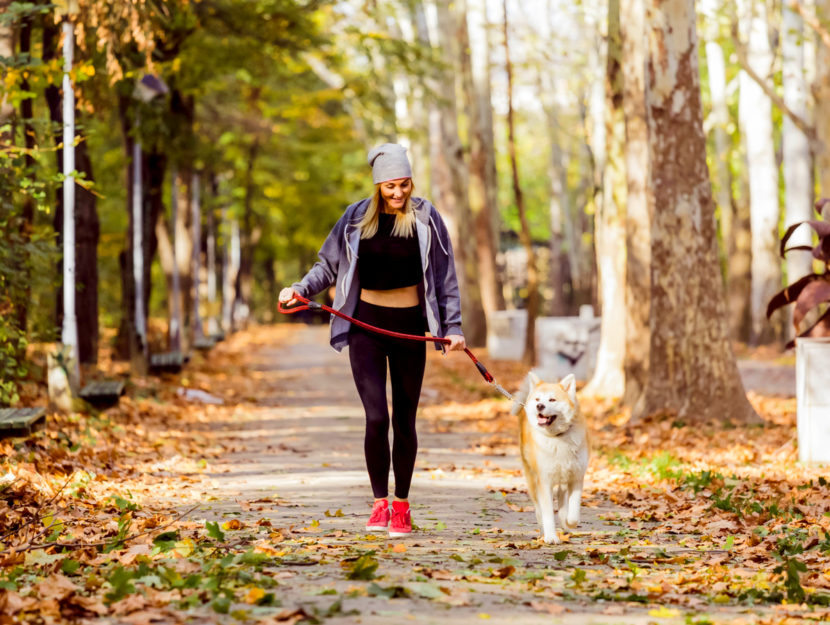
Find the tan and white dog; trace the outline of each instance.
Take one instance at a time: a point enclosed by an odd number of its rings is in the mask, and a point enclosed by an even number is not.
[[[520,446],[522,462],[530,496],[534,504],[537,519],[540,524],[544,542],[561,543],[556,530],[555,514],[558,508],[561,525],[572,530],[579,522],[584,476],[588,466],[589,452],[586,421],[580,410],[576,395],[576,380],[572,373],[557,383],[545,383],[531,371],[513,409],[513,414],[519,413]],[[522,396],[526,397],[523,409],[520,403]]]

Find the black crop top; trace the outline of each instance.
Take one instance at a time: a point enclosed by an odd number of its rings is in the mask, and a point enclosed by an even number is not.
[[[394,236],[391,233],[395,220],[395,215],[381,212],[379,216],[378,229],[373,237],[360,240],[357,265],[358,277],[361,287],[373,290],[386,290],[421,284],[423,277],[418,240],[417,236],[404,237]]]

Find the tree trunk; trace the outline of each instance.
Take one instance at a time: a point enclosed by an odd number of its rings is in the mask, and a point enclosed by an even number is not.
[[[193,343],[204,338],[204,331],[200,311],[201,242],[202,241],[201,228],[202,213],[201,204],[201,191],[199,173],[193,172],[191,180],[191,200],[192,256],[191,260],[192,304],[192,339]]]
[[[206,281],[207,293],[207,313],[208,317],[207,326],[207,336],[213,336],[219,332],[219,325],[217,320],[222,312],[217,308],[217,274],[216,251],[217,240],[216,233],[216,220],[213,202],[218,196],[218,181],[215,172],[211,171],[209,177],[212,201],[208,203],[207,218],[206,247],[206,269],[207,277]]]
[[[226,332],[230,333],[239,327],[240,321],[245,322],[248,312],[245,308],[244,302],[240,296],[238,290],[241,259],[240,231],[237,219],[231,219],[229,225],[229,231],[227,235],[225,253],[225,263],[223,296],[225,300],[225,313],[222,318],[225,323]]]
[[[34,129],[32,125],[33,111],[33,101],[30,97],[20,102],[20,116],[23,126],[24,144],[27,151],[24,158],[25,171],[24,176],[28,180],[33,183],[35,163],[33,152],[35,145]],[[35,201],[28,193],[24,198],[21,214],[20,230],[22,243],[29,243],[34,224]],[[30,14],[22,19],[20,30],[19,43],[20,55],[25,58],[29,57],[31,53],[31,37],[34,18]],[[17,304],[17,325],[25,335],[28,325],[28,305],[30,289],[27,285],[25,295]],[[28,255],[22,247],[18,253],[18,265],[20,271],[28,271]],[[28,92],[30,88],[28,74],[24,74],[20,87],[21,91]]]
[[[135,314],[135,282],[133,262],[133,228],[137,226],[133,222],[134,152],[135,138],[132,119],[129,113],[130,99],[122,96],[119,100],[119,115],[127,160],[127,205],[128,222],[125,248],[119,258],[122,279],[121,316],[116,342],[116,354],[123,359],[129,359],[136,370],[140,373],[146,370],[147,364],[137,334]],[[142,249],[144,260],[142,274],[144,319],[149,315],[149,303],[152,290],[151,272],[152,264],[158,245],[156,226],[159,216],[163,214],[163,185],[167,163],[167,155],[156,152],[146,153],[142,151],[141,155],[142,223],[137,225],[142,229]]]
[[[414,183],[420,188],[430,190],[429,145],[429,108],[426,102],[426,92],[423,80],[415,80],[412,86],[412,104],[411,108],[412,124],[411,157]],[[426,19],[422,2],[413,2],[409,3],[409,15],[416,41],[412,41],[424,48],[424,52],[428,52],[431,48],[426,23]]]
[[[783,172],[785,184],[786,225],[811,218],[813,201],[812,162],[809,140],[805,133],[795,125],[789,116],[783,116],[782,140],[783,156]],[[786,104],[794,113],[804,119],[808,118],[807,90],[805,71],[804,26],[802,18],[782,3],[782,71],[783,97]],[[812,271],[812,255],[804,252],[793,252],[787,255],[787,283],[791,283]],[[812,238],[809,229],[799,228],[794,233],[788,245],[811,245]],[[787,329],[787,339],[794,337],[789,323]]]
[[[653,200],[651,272],[652,276],[650,363],[641,414],[674,413],[680,419],[691,421],[732,419],[737,421],[758,420],[757,416],[746,398],[727,333],[724,294],[719,268],[714,208],[706,159],[706,145],[702,123],[694,0],[647,0],[649,54],[646,72],[647,80],[646,97]]]
[[[494,150],[492,139],[492,125],[488,128],[488,122],[493,116],[487,112],[492,108],[490,99],[489,68],[487,61],[487,48],[481,49],[482,42],[475,39],[475,35],[482,36],[487,32],[483,24],[471,38],[469,33],[467,16],[470,11],[467,0],[461,0],[458,4],[460,54],[465,103],[469,116],[468,134],[470,145],[470,157],[468,194],[470,211],[474,224],[474,245],[478,271],[472,275],[477,275],[482,304],[486,315],[505,308],[502,286],[498,274],[496,259],[498,249],[497,242],[493,237],[493,216],[497,207],[490,201],[494,199],[488,191],[488,153]],[[474,52],[471,46],[479,46]]]
[[[548,79],[549,74],[545,71],[540,78],[540,99],[544,105],[550,149],[548,164],[548,171],[550,183],[549,220],[551,233],[550,244],[550,256],[549,281],[553,294],[550,312],[551,316],[567,316],[569,307],[566,285],[570,274],[568,255],[565,250],[564,221],[570,219],[571,208],[569,201],[567,181],[567,160],[561,144],[564,138],[559,121],[559,109],[550,94],[555,94],[557,81]],[[573,291],[572,283],[569,290]]]
[[[513,100],[513,70],[510,54],[509,29],[507,0],[503,0],[503,28],[505,55],[505,64],[507,79],[507,96],[508,110],[507,114],[508,130],[508,149],[510,157],[513,189],[520,222],[520,239],[526,253],[527,261],[527,287],[528,291],[527,306],[527,326],[523,362],[528,365],[533,366],[536,362],[535,333],[535,324],[539,309],[539,281],[537,265],[525,209],[523,195],[520,183],[515,136]]]
[[[97,363],[98,355],[99,323],[98,300],[98,259],[97,250],[100,232],[99,220],[97,212],[97,200],[94,194],[76,184],[75,189],[75,279],[76,285],[75,304],[78,339],[78,362],[92,364]],[[44,91],[54,132],[57,171],[62,171],[63,114],[60,89],[56,86],[49,86]],[[47,62],[56,58],[58,53],[59,27],[47,19],[43,19],[43,61]],[[75,168],[90,182],[95,181],[87,141],[79,141],[75,148]],[[53,222],[59,248],[62,244],[63,218],[63,197],[61,192],[56,192],[56,206]],[[56,327],[61,327],[63,315],[63,299],[59,293],[56,299]],[[63,275],[63,262],[58,260],[58,275]]]
[[[626,316],[623,401],[632,408],[642,396],[648,373],[650,288],[650,222],[648,133],[645,98],[645,66],[646,50],[645,17],[643,0],[630,0],[621,4],[622,71],[623,75],[623,108],[625,120],[625,143],[624,147],[627,189],[625,237],[626,255],[625,280],[625,304]]]
[[[820,38],[816,44],[815,63],[816,73],[812,91],[815,104],[816,133],[820,143],[817,159],[817,167],[819,182],[819,197],[830,197],[830,47]],[[822,25],[830,25],[830,0],[815,0],[816,15]]]
[[[247,323],[248,315],[251,309],[251,300],[253,285],[253,270],[255,239],[255,230],[253,207],[253,195],[255,188],[253,180],[254,165],[260,149],[259,143],[255,140],[249,148],[245,184],[244,209],[242,229],[239,234],[240,238],[240,260],[239,269],[236,275],[236,300],[233,311],[245,312],[242,316],[243,322]]]
[[[458,133],[458,113],[454,78],[455,72],[445,68],[441,73],[440,84],[442,99],[439,105],[441,149],[433,152],[431,160],[433,181],[441,188],[441,200],[440,209],[448,227],[454,252],[462,305],[464,333],[469,346],[480,346],[486,344],[486,320],[478,281],[476,277],[478,272],[474,237],[462,236],[474,225],[468,202],[468,173],[464,157],[464,149]],[[439,29],[438,33],[439,47],[444,53],[450,68],[456,68],[458,64],[458,24],[456,14],[449,9],[449,0],[439,0],[437,6]]]
[[[780,261],[778,255],[778,221],[779,217],[778,176],[773,138],[771,101],[764,91],[745,71],[741,71],[739,108],[742,131],[745,137],[747,170],[749,179],[752,245],[751,341],[756,344],[770,343],[779,333],[766,316],[767,303],[781,288]],[[744,38],[748,40],[748,63],[757,75],[765,77],[770,73],[772,62],[764,4],[743,0],[740,22]]]
[[[717,25],[713,17],[713,23],[710,27],[711,35],[705,46],[711,104],[711,126],[714,143],[714,166],[717,211],[720,217],[720,241],[722,258],[728,263],[735,245],[734,238],[734,206],[731,189],[732,179],[729,167],[730,147],[726,128],[729,122],[729,115],[726,92],[726,69],[723,51],[717,39]]]
[[[568,92],[561,75],[551,68],[551,57],[543,54],[544,62],[540,64],[537,72],[538,84],[538,96],[544,112],[550,149],[548,164],[549,190],[549,221],[551,234],[549,246],[550,250],[549,285],[553,294],[549,314],[553,316],[565,316],[568,312],[568,293],[573,291],[572,283],[566,290],[567,279],[571,274],[565,245],[564,228],[565,220],[570,220],[571,207],[569,201],[567,177],[567,158],[562,144],[566,141],[566,134],[562,132],[560,120],[561,108],[557,100],[557,94]],[[552,0],[548,0],[546,10],[547,18],[542,25],[544,29],[542,35],[543,40],[550,40],[555,36],[554,19],[555,11]]]
[[[8,22],[0,22],[0,57],[10,59],[15,56],[15,34],[13,24]],[[14,113],[14,107],[12,103],[8,101],[6,91],[2,90],[0,93],[0,123],[4,123],[10,119]],[[0,14],[5,13],[11,4],[13,0],[0,0]],[[5,131],[0,136],[4,145],[8,144],[11,138]],[[5,78],[5,67],[3,67],[0,78]]]
[[[592,378],[583,391],[587,395],[606,397],[622,397],[625,387],[623,368],[626,340],[626,323],[620,323],[619,314],[626,309],[625,284],[626,265],[625,234],[626,177],[623,150],[625,142],[625,124],[623,109],[622,43],[620,29],[620,0],[608,0],[608,41],[606,77],[606,157],[603,178],[602,202],[595,216],[595,249],[602,309],[600,342],[596,368]]]

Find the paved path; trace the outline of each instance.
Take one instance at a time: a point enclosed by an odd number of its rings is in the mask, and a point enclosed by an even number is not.
[[[273,548],[285,550],[277,594],[287,609],[302,605],[307,612],[324,613],[341,600],[325,623],[476,623],[489,619],[496,623],[655,623],[647,607],[611,602],[564,599],[576,566],[591,567],[584,552],[618,532],[629,515],[624,509],[615,509],[588,488],[581,526],[562,549],[535,542],[538,529],[525,491],[517,457],[484,455],[471,450],[480,435],[468,433],[432,433],[420,427],[420,450],[411,493],[414,522],[420,529],[410,538],[390,542],[387,537],[367,535],[363,528],[372,500],[363,458],[363,414],[354,389],[346,354],[337,355],[325,342],[325,328],[297,327],[292,344],[264,347],[254,356],[262,383],[269,386],[269,399],[253,410],[240,409],[235,420],[221,425],[223,442],[233,445],[233,451],[210,465],[213,482],[211,505],[204,508],[207,518],[238,518],[249,525],[264,517],[286,537]],[[377,551],[380,561],[376,583],[383,588],[399,586],[410,592],[406,599],[364,596],[371,582],[347,580],[340,561],[368,550]],[[566,549],[572,554],[559,560],[553,555]],[[682,618],[660,619],[660,623],[683,622]],[[508,579],[488,576],[501,569]],[[546,581],[536,587],[534,576]],[[397,544],[406,551],[392,551]]]
[[[796,393],[796,384],[795,367],[791,365],[783,365],[771,362],[744,360],[738,360],[738,366],[746,390],[764,394],[785,397],[794,397]]]

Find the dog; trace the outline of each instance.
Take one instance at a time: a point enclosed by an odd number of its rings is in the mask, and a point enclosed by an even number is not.
[[[583,482],[589,459],[589,451],[586,422],[577,402],[575,377],[572,373],[557,383],[543,382],[535,373],[530,372],[521,391],[517,395],[512,412],[519,415],[519,433],[521,457],[530,497],[533,502],[544,542],[560,544],[561,540],[557,534],[555,516],[558,509],[561,525],[573,530],[579,523]]]

